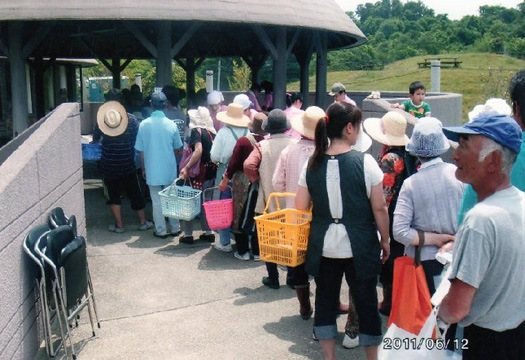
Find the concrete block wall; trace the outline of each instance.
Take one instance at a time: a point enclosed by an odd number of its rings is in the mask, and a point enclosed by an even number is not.
[[[0,165],[0,360],[26,360],[34,358],[42,338],[38,309],[35,305],[34,274],[29,270],[31,263],[21,247],[25,236],[32,227],[46,221],[49,211],[58,206],[62,207],[67,215],[77,216],[79,234],[85,236],[85,211],[82,172],[83,174],[80,139],[80,118],[77,103],[67,103],[61,105],[51,114],[35,125],[36,129],[28,129],[32,134],[16,146],[6,146],[0,150],[0,158],[6,158]]]

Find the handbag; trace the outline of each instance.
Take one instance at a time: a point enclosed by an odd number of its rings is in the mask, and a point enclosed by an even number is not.
[[[179,171],[181,171],[189,162],[193,154],[193,151],[190,145],[186,143],[184,147],[182,157],[179,166]],[[188,176],[191,178],[197,177],[199,175],[200,171],[200,157],[188,170]]]
[[[186,143],[184,146],[183,152],[179,166],[179,171],[181,171],[189,162],[193,154],[193,151],[190,144]],[[199,177],[198,176],[201,171],[201,157],[188,169],[188,177],[193,178]],[[202,133],[200,128],[196,128],[200,135],[202,138]],[[210,139],[212,139],[211,137],[210,135]]]
[[[393,324],[410,333],[415,335],[419,334],[432,309],[430,294],[426,281],[425,274],[420,259],[421,248],[424,246],[424,232],[418,229],[419,241],[419,245],[416,250],[415,259],[405,256],[397,258],[394,262],[393,289],[392,294],[392,308],[388,323],[388,328]]]
[[[446,350],[446,345],[445,334],[436,337],[434,334],[440,334],[436,329],[438,309],[431,310],[424,323],[421,329],[416,335],[403,329],[393,324],[388,329],[379,348],[378,355],[378,360],[428,360],[461,359],[461,356]]]

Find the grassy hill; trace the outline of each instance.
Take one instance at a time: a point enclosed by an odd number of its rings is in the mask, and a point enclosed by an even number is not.
[[[513,74],[521,69],[525,69],[525,61],[506,56],[487,53],[460,53],[437,55],[431,57],[457,57],[462,63],[460,68],[443,68],[441,72],[441,91],[463,94],[463,112],[462,119],[468,119],[467,113],[476,105],[485,102],[488,98],[495,97],[507,98],[508,81]],[[329,72],[327,77],[328,89],[335,82],[342,82],[350,93],[352,90],[367,91],[406,91],[408,96],[408,87],[411,82],[419,80],[425,83],[429,92],[430,88],[430,68],[419,69],[417,63],[431,56],[426,55],[410,58],[387,65],[384,70],[374,71],[351,71]],[[310,89],[315,92],[315,77],[310,77]],[[289,87],[293,89],[299,89],[299,83],[292,83]]]

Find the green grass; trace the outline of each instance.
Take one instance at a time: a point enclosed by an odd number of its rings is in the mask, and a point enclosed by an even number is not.
[[[443,68],[441,72],[441,91],[463,94],[462,118],[465,122],[468,118],[467,114],[475,105],[483,103],[489,98],[496,97],[508,98],[507,92],[509,80],[514,73],[521,69],[525,69],[525,61],[506,56],[487,53],[460,53],[456,54],[443,54],[442,57],[457,57],[462,63],[460,68]],[[426,55],[406,59],[387,65],[384,70],[376,71],[349,71],[329,72],[327,78],[327,85],[328,89],[335,82],[342,82],[346,87],[348,92],[355,91],[406,91],[408,96],[408,87],[411,82],[418,80],[424,82],[429,92],[430,88],[430,68],[419,69],[417,63],[432,56]],[[310,90],[315,92],[315,75],[310,80]],[[299,89],[299,82],[288,84],[291,89]]]

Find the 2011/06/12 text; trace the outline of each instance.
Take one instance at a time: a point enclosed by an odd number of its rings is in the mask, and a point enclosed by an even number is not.
[[[409,350],[419,350],[424,347],[429,350],[435,349],[440,350],[446,349],[450,346],[455,350],[463,350],[468,349],[468,339],[444,339],[440,338],[436,339],[428,338],[383,338],[383,344],[384,342],[383,348],[387,350],[398,350],[402,349]]]

